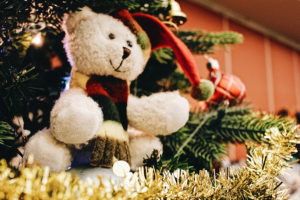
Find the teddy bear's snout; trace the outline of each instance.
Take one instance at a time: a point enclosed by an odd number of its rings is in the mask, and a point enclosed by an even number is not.
[[[131,53],[131,50],[125,47],[123,47],[123,54],[122,59],[126,59]]]

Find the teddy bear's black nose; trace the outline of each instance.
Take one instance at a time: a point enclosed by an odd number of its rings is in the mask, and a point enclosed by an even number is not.
[[[125,47],[123,47],[123,54],[122,59],[126,59],[131,53],[131,50]]]

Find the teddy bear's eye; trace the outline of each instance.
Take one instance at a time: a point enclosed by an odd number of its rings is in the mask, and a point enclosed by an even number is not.
[[[112,33],[109,34],[109,39],[112,39],[110,40],[115,39],[115,35]]]
[[[127,40],[127,45],[130,47],[134,46],[133,45],[131,41]]]

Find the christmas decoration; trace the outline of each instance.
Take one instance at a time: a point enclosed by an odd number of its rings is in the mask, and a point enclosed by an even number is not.
[[[86,5],[92,7],[96,12],[112,13],[118,10],[126,8],[133,12],[142,12],[151,14],[156,16],[163,20],[169,16],[169,12],[170,6],[168,1],[162,0],[157,0],[149,2],[146,0],[122,1],[124,2],[114,1],[68,1],[62,2],[44,1],[37,4],[33,1],[6,1],[1,4],[1,36],[0,40],[1,54],[1,92],[2,96],[0,100],[2,106],[0,112],[1,120],[11,123],[12,119],[16,116],[22,116],[24,121],[24,128],[28,130],[33,134],[45,127],[49,127],[49,120],[50,112],[56,99],[58,98],[60,93],[66,86],[70,72],[70,66],[65,55],[61,41],[64,36],[61,29],[61,24],[62,16],[69,11],[75,11]],[[150,74],[151,80],[141,81],[145,84],[149,84],[154,83],[151,89],[157,91],[166,86],[160,84],[156,84],[156,77],[160,75],[162,69],[169,70],[173,70],[174,65],[169,63],[175,58],[168,59],[169,64],[165,63],[160,67],[154,61],[165,55],[164,50],[156,50],[153,55],[157,55],[147,64],[146,71],[155,69],[159,69],[159,73]],[[220,33],[218,37],[224,39],[217,40],[207,34],[205,41],[212,41],[210,47],[217,45],[219,41],[223,41],[222,44],[226,44],[227,38],[226,34]],[[43,41],[42,46],[38,47],[34,45],[36,36]],[[175,73],[176,78],[184,78],[181,74]],[[232,40],[237,37],[242,37],[237,34],[232,34]],[[16,154],[7,154],[6,158],[9,159]],[[147,90],[143,86],[142,91],[144,94]],[[197,43],[200,48],[202,40]],[[176,80],[171,82],[177,84]]]
[[[143,73],[130,84],[131,93],[140,98],[129,95],[128,107],[129,113],[150,113],[146,119],[138,115],[130,117],[140,119],[138,128],[128,127],[129,145],[132,158],[132,168],[136,169],[143,164],[154,168],[140,168],[137,172],[131,173],[126,162],[113,160],[115,171],[120,177],[116,177],[112,169],[85,166],[72,168],[85,182],[71,172],[51,173],[48,167],[38,167],[29,155],[27,167],[22,166],[23,145],[34,137],[40,137],[48,142],[47,146],[42,142],[31,143],[33,148],[40,149],[40,157],[49,159],[49,163],[57,163],[58,171],[69,166],[72,154],[87,145],[65,145],[58,141],[49,133],[49,129],[39,130],[50,125],[50,112],[61,91],[65,89],[71,66],[70,67],[61,41],[65,35],[61,28],[64,14],[77,12],[86,5],[97,13],[102,13],[117,17],[116,13],[124,8],[133,13],[146,13],[155,16],[164,23],[169,22],[179,25],[186,20],[179,7],[174,13],[172,1],[166,0],[94,1],[87,0],[47,1],[39,2],[28,0],[25,1],[4,1],[0,3],[1,22],[0,43],[0,158],[5,158],[10,165],[18,169],[10,169],[4,160],[0,163],[0,199],[27,199],[38,198],[65,199],[236,199],[287,199],[286,186],[278,178],[284,168],[294,164],[287,162],[295,151],[294,145],[299,142],[294,121],[288,118],[280,118],[263,112],[259,113],[252,108],[242,106],[238,104],[227,104],[221,101],[213,105],[207,105],[205,112],[191,113],[187,124],[183,127],[187,112],[179,113],[175,111],[188,109],[187,101],[174,91],[179,89],[186,96],[196,86],[195,96],[199,92],[197,83],[193,82],[193,72],[186,77],[176,66],[175,58],[178,53],[172,46],[177,43],[181,46],[177,39],[172,45],[157,45],[161,47],[172,47],[155,49],[152,53]],[[197,54],[211,54],[223,47],[227,48],[229,44],[241,43],[243,39],[242,35],[234,32],[221,32],[183,31],[176,29],[175,35],[186,44],[189,50]],[[240,168],[219,169],[219,162],[226,153],[226,143],[247,143],[248,153],[247,165]],[[72,74],[72,91],[76,82],[85,76],[74,70]],[[154,32],[154,42],[161,40],[166,41],[173,37],[159,38],[158,32]],[[160,21],[143,24],[143,30],[147,26],[160,24]],[[143,39],[141,32],[137,31],[134,36]],[[178,124],[178,118],[184,115],[185,119]],[[100,172],[98,182],[91,182],[90,176],[94,181]],[[73,103],[72,99],[66,102],[66,107]],[[119,71],[123,68],[118,65],[114,67]],[[112,174],[114,180],[105,179]],[[46,151],[53,147],[58,151]],[[145,16],[142,14],[136,14],[137,18]],[[161,95],[156,92],[168,92]],[[99,85],[96,80],[92,85]],[[145,15],[149,20],[152,16]],[[123,57],[122,49],[119,56]],[[156,128],[155,133],[150,128]],[[180,108],[176,101],[180,101]],[[153,31],[163,29],[157,28]],[[165,126],[160,124],[170,124]],[[134,156],[132,152],[137,152]]]
[[[295,125],[295,121],[288,118],[281,118],[277,116],[254,112],[250,107],[238,106],[229,107],[220,106],[220,107],[196,114],[191,114],[190,118],[186,125],[174,134],[166,136],[160,137],[163,144],[163,155],[156,161],[147,162],[146,166],[153,166],[158,165],[157,169],[166,169],[170,170],[184,167],[189,169],[192,171],[197,171],[205,168],[209,170],[213,169],[214,164],[218,164],[226,153],[226,143],[233,143],[235,142],[244,143],[248,141],[252,141],[260,143],[263,139],[265,130],[275,126],[282,132],[285,128],[289,131],[292,130]],[[166,165],[160,165],[160,162],[169,164]]]
[[[119,160],[124,160],[130,163],[130,154],[128,144],[128,137],[126,131],[128,122],[133,126],[150,134],[169,134],[177,130],[184,125],[188,117],[188,107],[186,101],[176,93],[155,94],[149,97],[139,99],[132,97],[127,110],[128,90],[127,81],[131,81],[143,70],[144,64],[148,60],[150,52],[150,37],[152,49],[158,48],[162,46],[170,46],[174,51],[176,57],[193,85],[193,91],[198,92],[194,97],[208,99],[212,94],[212,84],[208,81],[201,82],[197,73],[195,63],[189,50],[166,26],[157,19],[149,15],[138,13],[132,15],[126,10],[119,11],[114,16],[128,26],[132,33],[127,30],[123,24],[107,15],[97,14],[86,7],[65,17],[64,28],[66,33],[65,46],[73,67],[71,82],[71,89],[60,97],[56,103],[51,113],[50,130],[36,134],[30,139],[25,148],[25,159],[32,153],[39,164],[48,166],[55,171],[65,170],[70,163],[74,166],[85,164],[89,164],[93,166],[112,167],[115,158]],[[100,40],[98,30],[91,31],[91,26],[109,31],[102,36],[102,42],[97,45],[95,44]],[[63,149],[59,155],[61,159],[56,162],[48,157],[55,157],[51,152],[59,154],[56,149]],[[48,146],[47,150],[37,148],[38,142]],[[89,39],[85,38],[86,34],[80,34],[89,29]],[[161,107],[163,100],[170,105]],[[59,145],[55,140],[64,143]],[[152,112],[158,108],[160,112]],[[162,118],[158,124],[157,118]],[[153,118],[152,122],[146,118]],[[72,152],[68,152],[70,147]],[[141,24],[142,28],[137,24]]]
[[[186,18],[186,14],[181,11],[180,6],[175,0],[171,0],[170,5],[171,9],[170,7],[170,13],[168,18],[177,25],[181,25],[185,23],[187,19]]]
[[[167,48],[161,48],[153,52],[148,63],[147,64],[144,71],[131,85],[131,89],[132,93],[138,96],[149,95],[155,92],[179,90],[186,93],[188,92],[191,85],[187,78],[180,72],[176,69],[176,65],[174,61],[175,57],[171,49]],[[219,46],[224,46],[230,44],[234,44],[241,43],[243,39],[242,35],[234,32],[207,33],[200,31],[186,31],[178,30],[177,36],[183,41],[193,53],[204,54],[213,53],[214,47]]]
[[[276,127],[266,130],[264,143],[260,145],[249,143],[249,155],[246,166],[239,169],[232,168],[222,169],[218,172],[214,171],[211,174],[205,170],[190,174],[187,170],[178,170],[173,173],[166,171],[155,171],[151,168],[146,169],[140,168],[138,172],[126,176],[121,183],[115,184],[111,182],[110,186],[104,185],[101,176],[98,177],[99,181],[99,185],[95,185],[90,179],[84,182],[67,172],[53,173],[49,173],[49,168],[42,168],[31,164],[29,168],[23,168],[18,175],[8,168],[5,161],[1,161],[0,170],[1,177],[0,182],[1,189],[0,194],[0,198],[4,199],[37,198],[70,199],[93,199],[97,198],[104,199],[151,199],[158,198],[181,199],[276,199],[280,200],[288,197],[286,188],[276,176],[280,175],[283,169],[289,167],[287,160],[291,159],[291,154],[296,152],[295,144],[300,142],[299,137],[295,132],[296,126],[289,131],[285,130],[281,132]]]
[[[149,15],[141,14],[135,14],[134,17],[141,25],[148,34],[151,41],[152,49],[154,50],[161,47],[171,47],[177,60],[186,75],[189,79],[193,87],[191,88],[193,89],[191,95],[195,98],[201,100],[208,100],[213,93],[214,89],[210,81],[204,80],[200,80],[197,70],[195,61],[190,51],[186,45],[178,38],[162,23],[157,19]]]
[[[202,54],[209,54],[214,52],[214,48],[220,46],[222,46],[227,47],[224,45],[242,43],[243,41],[243,36],[240,34],[232,31],[216,32],[191,31],[178,31],[178,36],[189,48],[193,53]]]
[[[7,154],[10,152],[12,152],[17,153],[18,151],[14,143],[15,137],[15,133],[11,126],[7,123],[2,121],[0,121],[0,155],[1,157],[5,157],[5,154]]]
[[[214,83],[215,87],[215,91],[210,101],[221,101],[228,100],[232,103],[236,103],[240,102],[244,99],[246,94],[246,90],[245,86],[241,80],[237,77],[233,75],[223,73],[219,70],[219,66],[218,61],[212,58],[208,57],[208,62],[207,67],[210,72],[209,76],[211,81]]]

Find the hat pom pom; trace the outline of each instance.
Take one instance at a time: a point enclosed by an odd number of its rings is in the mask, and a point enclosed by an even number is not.
[[[205,101],[210,99],[214,93],[215,88],[213,83],[212,82],[208,80],[202,79],[199,85],[198,86],[194,86],[192,87],[191,96],[196,99],[201,101],[203,100]]]

